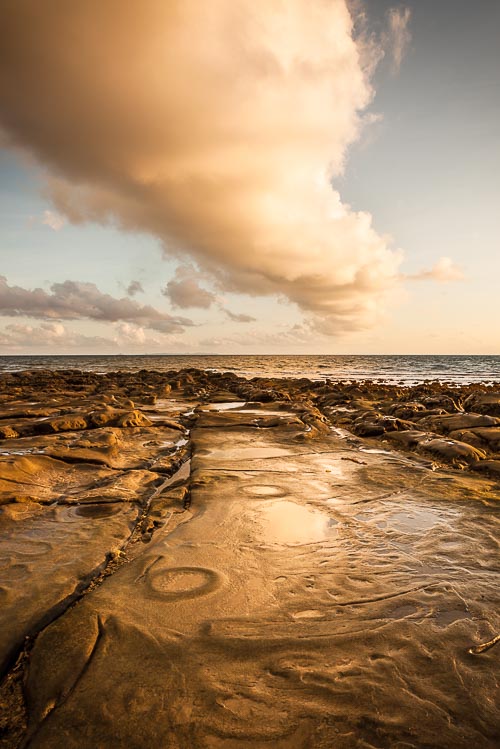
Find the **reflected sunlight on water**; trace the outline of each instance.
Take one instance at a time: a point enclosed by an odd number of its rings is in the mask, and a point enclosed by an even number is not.
[[[371,379],[397,384],[415,384],[426,379],[461,384],[486,381],[500,382],[500,356],[375,355],[153,355],[115,356],[0,356],[0,371],[16,371],[32,369],[72,369],[96,372],[154,370],[166,372],[186,368],[208,369],[215,371],[228,371],[244,377],[282,377],[336,380],[364,380]]]

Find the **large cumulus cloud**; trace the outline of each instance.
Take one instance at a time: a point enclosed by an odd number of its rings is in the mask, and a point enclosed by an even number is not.
[[[374,69],[361,42],[354,39],[353,22],[345,0],[214,0],[205,3],[198,0],[43,0],[3,0],[0,33],[0,122],[10,145],[30,153],[44,166],[48,191],[57,211],[73,222],[89,220],[117,222],[123,228],[150,232],[160,238],[167,253],[190,258],[212,277],[219,290],[278,295],[298,305],[324,333],[361,328],[372,323],[397,280],[400,257],[372,227],[370,214],[350,210],[331,183],[342,171],[348,146],[359,136],[363,113],[373,97],[368,75]]]

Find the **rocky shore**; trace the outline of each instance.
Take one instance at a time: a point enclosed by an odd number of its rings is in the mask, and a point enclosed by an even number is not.
[[[373,382],[338,382],[253,378],[191,369],[167,372],[30,371],[0,375],[0,747],[269,747],[339,747],[457,748],[498,746],[500,709],[495,674],[499,659],[498,510],[500,495],[500,387],[489,384],[453,386],[430,381],[410,388]]]
[[[99,374],[76,371],[36,371],[0,375],[0,438],[5,452],[25,445],[62,459],[58,447],[83,460],[91,459],[90,452],[85,456],[81,449],[97,448],[96,461],[105,464],[104,450],[110,454],[120,452],[111,445],[86,444],[77,451],[74,439],[67,445],[64,438],[49,440],[54,435],[68,433],[99,434],[94,431],[103,428],[121,429],[153,426],[149,416],[154,415],[156,426],[166,426],[164,417],[159,425],[154,405],[167,398],[175,404],[175,397],[191,398],[195,404],[223,398],[225,392],[246,402],[266,403],[271,402],[293,403],[295,411],[303,414],[314,430],[311,436],[325,431],[325,423],[343,427],[362,437],[388,442],[394,448],[428,456],[439,464],[471,469],[495,477],[500,475],[500,386],[492,384],[477,384],[457,386],[431,381],[415,386],[385,385],[375,381],[353,382],[319,382],[306,379],[243,379],[231,373],[212,373],[200,370],[185,370],[162,373],[148,371]],[[174,423],[167,426],[181,432],[190,425],[184,418],[184,424]],[[32,445],[12,441],[32,437]]]

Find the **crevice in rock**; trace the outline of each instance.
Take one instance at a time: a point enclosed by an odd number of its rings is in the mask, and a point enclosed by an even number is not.
[[[190,450],[186,451],[183,445],[183,457],[187,458],[179,464],[173,464],[173,472],[154,488],[147,500],[139,511],[130,533],[119,549],[107,553],[103,562],[91,571],[75,588],[73,592],[44,615],[37,623],[17,651],[12,653],[0,682],[0,749],[23,749],[30,744],[35,734],[27,737],[27,708],[24,695],[24,686],[29,665],[30,654],[37,638],[43,631],[73,608],[87,595],[96,589],[122,566],[139,555],[126,555],[132,546],[136,546],[139,554],[144,549],[142,538],[152,502],[161,495],[166,488],[176,483],[175,478],[190,459]],[[189,489],[183,502],[183,510],[187,510],[191,503]],[[61,504],[77,506],[77,502],[68,502],[63,500],[54,502],[54,506]],[[99,621],[99,631],[102,635],[102,623]],[[93,654],[101,636],[96,639]],[[151,536],[157,528],[153,524]],[[188,483],[189,477],[183,481]]]
[[[77,686],[88,670],[97,651],[104,633],[104,625],[99,614],[97,617],[97,634],[88,657],[83,667],[70,687],[66,692],[61,695],[59,699],[52,704],[43,717],[33,730],[28,732],[21,745],[22,749],[28,749],[33,740],[50,717],[55,710],[65,704],[74,692]]]
[[[31,651],[34,644],[34,637],[26,637],[22,648],[14,665],[4,679],[0,681],[0,749],[18,749],[22,744],[27,728],[27,709],[23,688]]]
[[[334,602],[336,606],[342,607],[364,605],[378,602],[402,596],[410,593],[435,587],[437,587],[443,583],[437,582],[435,583],[429,583],[393,593],[375,597],[364,599],[340,602],[336,601]],[[331,593],[328,594],[333,598]]]

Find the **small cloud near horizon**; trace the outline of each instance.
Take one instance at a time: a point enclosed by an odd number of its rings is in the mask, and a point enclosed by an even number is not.
[[[164,333],[181,332],[185,328],[193,325],[192,321],[186,318],[172,316],[149,305],[141,305],[127,297],[117,298],[100,291],[94,283],[67,280],[61,283],[52,283],[49,293],[40,288],[30,289],[10,285],[4,276],[0,276],[0,317],[15,317],[24,316],[38,319],[53,320],[91,320],[103,322],[122,322],[134,324]]]
[[[240,323],[244,323],[255,322],[256,318],[250,315],[243,313],[235,313],[226,308],[222,308],[224,312],[230,320]]]
[[[162,294],[168,299],[173,307],[185,309],[190,308],[209,309],[217,299],[216,293],[201,287],[197,279],[204,276],[191,265],[184,265],[177,267],[174,278],[170,280],[162,290]]]
[[[44,210],[41,216],[37,215],[29,215],[27,222],[28,226],[31,228],[38,224],[47,226],[57,232],[61,230],[66,223],[65,218],[57,212],[49,210]]]
[[[423,270],[414,274],[402,274],[402,279],[414,281],[431,281],[439,283],[446,283],[466,280],[466,276],[462,269],[454,263],[450,257],[441,257],[432,268]]]
[[[126,291],[128,296],[133,297],[135,294],[140,293],[144,293],[144,289],[142,285],[139,281],[135,280],[132,280],[129,284]]]
[[[66,222],[63,216],[53,211],[49,210],[44,210],[43,217],[40,222],[55,231],[59,231],[62,229]]]

